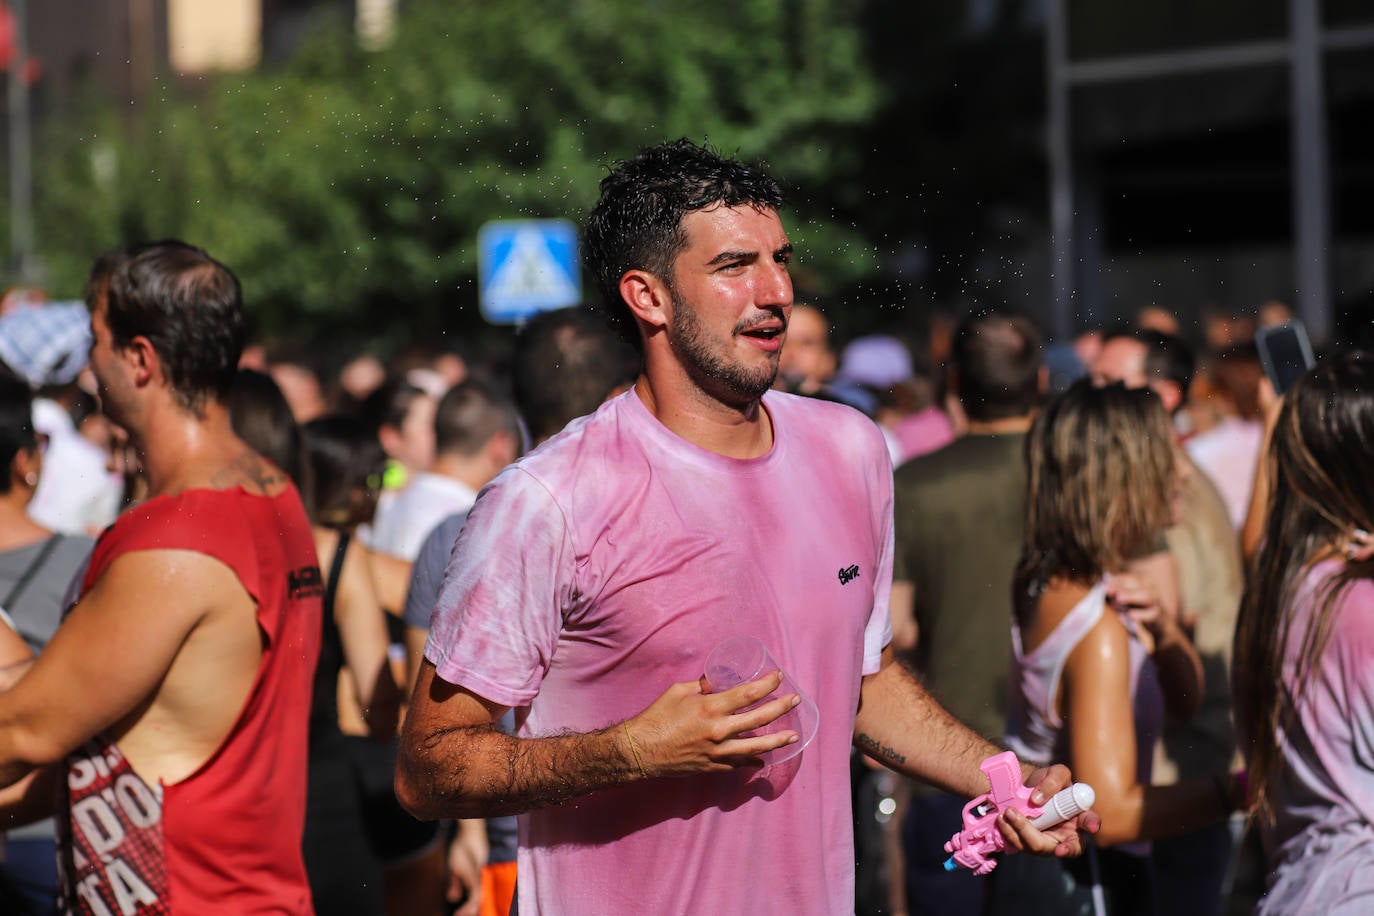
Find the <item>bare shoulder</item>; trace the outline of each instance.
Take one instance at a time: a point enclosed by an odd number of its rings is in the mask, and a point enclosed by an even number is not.
[[[239,594],[247,594],[232,569],[221,560],[195,550],[175,548],[154,548],[130,551],[115,558],[77,603],[71,614],[121,615],[126,618],[140,615],[141,610],[156,621],[171,623],[178,620],[191,624]]]
[[[1017,614],[1021,622],[1023,642],[1026,652],[1032,651],[1048,638],[1065,618],[1091,592],[1091,587],[1083,583],[1063,578],[1052,579],[1038,594],[1020,596],[1019,600],[1026,603],[1027,613]]]

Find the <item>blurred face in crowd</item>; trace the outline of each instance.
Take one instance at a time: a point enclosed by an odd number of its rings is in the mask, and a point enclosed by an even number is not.
[[[1149,381],[1146,369],[1147,347],[1143,342],[1128,338],[1113,338],[1103,345],[1091,367],[1091,372],[1094,384],[1101,385],[1120,383],[1131,389],[1148,387]]]
[[[438,400],[426,393],[413,399],[398,430],[399,434],[389,448],[390,456],[412,470],[426,470],[434,463],[436,446],[434,424]]]
[[[744,404],[760,397],[776,379],[794,293],[788,269],[792,249],[776,211],[742,207],[717,206],[690,213],[682,220],[688,243],[675,262],[670,288],[672,309],[667,324],[668,340],[676,359],[698,388],[725,404]]]
[[[89,366],[97,382],[97,392],[103,412],[117,424],[128,425],[124,407],[133,385],[127,374],[129,370],[122,358],[124,351],[115,347],[106,319],[107,299],[106,294],[102,289],[91,306],[91,345],[89,357]]]
[[[320,416],[327,412],[328,408],[318,376],[310,369],[293,363],[281,362],[271,366],[269,372],[272,378],[277,384],[290,407],[293,416],[298,424],[303,424]]]
[[[800,383],[805,388],[813,389],[830,380],[836,370],[836,358],[829,342],[829,329],[824,315],[818,310],[809,306],[799,305],[793,308],[780,361],[780,371],[783,376]]]
[[[1132,389],[1148,387],[1159,397],[1167,412],[1172,415],[1181,405],[1184,393],[1175,382],[1148,373],[1147,368],[1149,349],[1144,342],[1127,337],[1117,337],[1109,340],[1103,345],[1091,368],[1091,374],[1094,384],[1099,386],[1119,383]]]

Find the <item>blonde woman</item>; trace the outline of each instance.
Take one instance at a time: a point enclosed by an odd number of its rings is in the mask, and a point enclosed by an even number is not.
[[[1102,828],[1084,861],[1051,860],[1030,864],[1008,857],[994,874],[991,909],[996,913],[1151,914],[1152,904],[1147,839],[1191,830],[1226,817],[1236,800],[1228,778],[1166,787],[1149,786],[1153,748],[1165,709],[1184,718],[1195,713],[1201,697],[1202,669],[1197,654],[1172,613],[1162,607],[1149,579],[1130,573],[1132,561],[1156,551],[1173,517],[1173,498],[1179,483],[1175,446],[1165,411],[1148,389],[1129,390],[1121,386],[1094,387],[1083,380],[1044,407],[1027,439],[1028,492],[1024,550],[1013,591],[1013,663],[1006,743],[1027,763],[1064,758],[1078,779],[1095,787]]]

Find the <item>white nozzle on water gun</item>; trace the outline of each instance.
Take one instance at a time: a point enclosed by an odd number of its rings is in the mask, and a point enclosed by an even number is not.
[[[1076,783],[1060,791],[1046,803],[1041,814],[1031,820],[1031,825],[1042,831],[1074,817],[1091,808],[1095,800],[1095,793],[1091,786],[1084,783]]]

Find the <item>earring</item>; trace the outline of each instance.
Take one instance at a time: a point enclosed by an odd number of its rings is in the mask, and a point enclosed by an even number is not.
[[[1363,561],[1374,557],[1374,537],[1364,530],[1356,528],[1346,546],[1346,556],[1349,561]]]
[[[39,478],[38,472],[31,471],[25,474],[24,479],[25,484],[32,487],[37,485]]]

